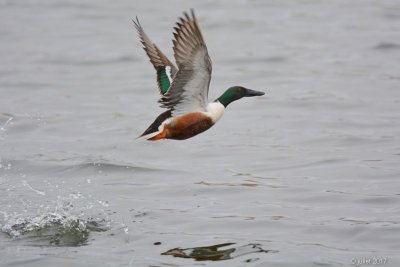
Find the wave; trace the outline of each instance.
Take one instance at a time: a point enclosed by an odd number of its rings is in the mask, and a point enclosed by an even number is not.
[[[177,171],[158,168],[140,166],[129,164],[106,162],[105,160],[93,161],[92,160],[84,162],[75,163],[71,163],[65,162],[73,159],[62,159],[47,161],[17,160],[2,158],[0,161],[0,170],[2,166],[10,166],[9,170],[13,168],[25,171],[31,173],[45,173],[47,172],[59,174],[74,174],[78,173],[83,174],[97,172],[95,173],[104,172],[122,173],[124,172],[128,173],[137,172],[175,172]]]

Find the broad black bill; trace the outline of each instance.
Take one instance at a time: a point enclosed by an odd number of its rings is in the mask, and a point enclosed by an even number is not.
[[[263,92],[250,89],[246,89],[245,95],[244,95],[245,97],[260,96],[264,95],[265,93]]]

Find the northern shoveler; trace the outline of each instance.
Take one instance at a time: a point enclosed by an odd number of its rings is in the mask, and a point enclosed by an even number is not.
[[[159,100],[161,107],[168,109],[158,116],[155,120],[144,132],[140,137],[144,136],[149,140],[171,139],[182,140],[192,137],[207,130],[219,120],[230,103],[243,97],[264,96],[264,92],[257,91],[245,88],[241,86],[234,86],[229,88],[218,98],[212,102],[208,103],[208,94],[212,68],[212,64],[201,32],[193,10],[191,10],[191,15],[185,12],[175,28],[173,44],[174,55],[178,69],[172,63],[150,39],[144,31],[137,17],[134,23],[139,35],[143,47],[149,58],[157,73],[157,82],[161,97]]]

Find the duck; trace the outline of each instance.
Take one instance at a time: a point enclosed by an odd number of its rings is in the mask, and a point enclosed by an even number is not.
[[[144,50],[149,58],[156,72],[156,80],[160,95],[159,104],[167,110],[160,114],[154,121],[138,138],[145,138],[150,141],[156,141],[165,139],[184,140],[195,136],[211,128],[223,115],[229,104],[244,97],[263,96],[264,92],[249,89],[242,86],[231,86],[219,97],[211,102],[207,101],[212,70],[212,63],[193,8],[190,13],[184,12],[174,28],[173,51],[177,67],[167,57],[146,34],[137,17],[133,22]]]

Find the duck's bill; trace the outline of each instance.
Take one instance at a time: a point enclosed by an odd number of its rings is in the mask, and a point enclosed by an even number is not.
[[[261,96],[265,94],[264,92],[254,90],[250,89],[246,89],[245,96],[246,97]]]

